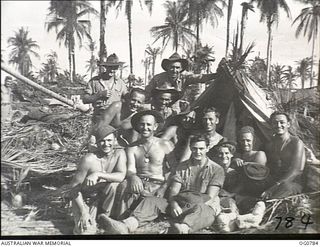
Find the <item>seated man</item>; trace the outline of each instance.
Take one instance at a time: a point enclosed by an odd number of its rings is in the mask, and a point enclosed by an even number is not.
[[[165,121],[168,117],[176,115],[178,113],[174,110],[173,110],[171,106],[179,99],[179,93],[175,88],[169,87],[165,87],[163,88],[156,88],[151,92],[152,98],[151,106],[153,110],[160,112]]]
[[[106,124],[109,124],[115,128],[119,128],[120,134],[125,140],[128,144],[133,142],[137,140],[137,134],[132,128],[131,122],[131,118],[134,114],[143,109],[142,107],[145,101],[145,90],[138,88],[133,88],[124,102],[120,101],[113,102],[106,110],[103,115],[102,121]]]
[[[129,146],[126,151],[128,160],[126,179],[119,187],[119,194],[118,203],[121,204],[117,206],[118,211],[116,215],[120,217],[132,204],[142,196],[147,196],[156,195],[162,197],[166,189],[166,174],[169,173],[169,169],[164,165],[166,155],[172,151],[173,147],[171,142],[154,136],[155,131],[157,130],[158,126],[163,120],[161,116],[158,112],[151,110],[146,110],[135,114],[131,119],[131,123],[133,127],[140,135],[140,139]]]
[[[218,194],[224,180],[224,171],[219,165],[209,159],[206,155],[209,142],[204,136],[193,136],[190,141],[190,147],[192,151],[192,155],[190,159],[180,164],[172,176],[172,182],[169,188],[169,202],[165,198],[149,197],[144,197],[139,203],[129,216],[121,221],[116,221],[105,215],[101,216],[103,223],[110,233],[115,234],[127,234],[136,230],[139,225],[149,222],[157,218],[160,213],[165,213],[170,210],[173,219],[171,232],[183,234],[195,232],[203,228],[211,226],[220,211],[220,207],[219,203]]]
[[[96,234],[96,219],[97,211],[99,211],[110,215],[112,212],[116,189],[117,185],[124,180],[126,169],[126,155],[123,149],[114,149],[116,142],[115,130],[112,126],[104,125],[95,130],[95,135],[98,148],[96,153],[88,153],[82,158],[75,175],[70,185],[73,189],[70,194],[72,201],[72,209],[75,225],[73,230],[74,234]]]
[[[201,119],[199,132],[204,135],[206,135],[209,140],[209,149],[208,154],[207,154],[210,159],[213,159],[214,155],[213,147],[222,142],[227,141],[227,139],[218,133],[216,131],[216,127],[219,122],[220,113],[218,112],[216,108],[212,107],[208,107],[210,108],[205,108],[202,110],[200,119]],[[185,150],[182,155],[181,160],[182,162],[190,157],[190,150],[187,145],[185,148]]]
[[[274,134],[271,141],[266,148],[267,159],[268,159],[267,165],[270,169],[271,180],[268,188],[263,192],[262,196],[264,199],[273,198],[281,198],[296,194],[301,193],[302,189],[301,182],[301,177],[304,167],[306,159],[305,154],[304,144],[297,136],[293,136],[289,133],[290,119],[286,112],[277,112],[277,111],[271,114],[270,119]]]

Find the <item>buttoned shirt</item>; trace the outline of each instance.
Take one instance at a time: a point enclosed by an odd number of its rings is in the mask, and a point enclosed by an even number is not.
[[[109,78],[111,79],[106,80],[100,79],[100,81],[98,76],[94,77],[89,81],[85,90],[85,93],[92,95],[105,90],[109,90],[111,91],[111,95],[108,99],[104,99],[101,105],[103,105],[104,106],[98,108],[105,108],[111,104],[111,103],[116,101],[120,101],[122,96],[126,94],[128,91],[127,87],[125,83],[122,79],[114,77]],[[98,104],[94,103],[93,102],[93,107],[96,108]]]
[[[161,88],[174,87],[176,90],[185,92],[184,91],[188,85],[198,83],[203,83],[211,80],[214,79],[215,74],[196,74],[189,72],[185,72],[185,71],[180,74],[178,78],[174,80],[171,78],[167,72],[163,72],[154,76],[149,83],[146,88],[147,95],[150,96],[151,91],[156,87]]]
[[[220,188],[222,187],[224,182],[225,176],[223,168],[219,165],[208,158],[206,163],[202,166],[192,164],[192,158],[179,164],[172,178],[176,182],[181,183],[181,191],[187,190],[191,190],[196,191],[202,193],[206,193],[209,186],[216,186]]]

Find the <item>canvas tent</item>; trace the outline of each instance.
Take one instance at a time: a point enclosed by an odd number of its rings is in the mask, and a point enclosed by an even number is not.
[[[259,148],[262,142],[269,140],[271,136],[271,128],[268,120],[271,114],[275,110],[271,100],[269,100],[265,91],[259,87],[246,75],[242,72],[238,71],[232,71],[226,60],[222,59],[217,70],[218,76],[201,95],[197,100],[192,103],[191,109],[201,108],[213,106],[219,110],[221,114],[219,123],[216,130],[231,141],[236,141],[236,135],[238,130],[245,125],[249,125],[255,128],[257,137],[256,148]]]

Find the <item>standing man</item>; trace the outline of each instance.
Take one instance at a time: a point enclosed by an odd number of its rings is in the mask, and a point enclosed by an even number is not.
[[[209,74],[194,74],[189,72],[185,72],[188,66],[188,60],[181,58],[178,53],[174,53],[167,59],[163,59],[161,66],[165,71],[161,73],[154,76],[146,88],[147,98],[150,97],[151,92],[154,88],[173,87],[179,91],[183,93],[188,85],[192,84],[201,83],[205,83],[211,80],[216,78],[217,75],[215,73]]]
[[[134,232],[140,225],[155,219],[162,213],[170,212],[173,218],[172,223],[172,233],[186,234],[191,233],[212,225],[216,217],[220,212],[218,193],[224,182],[224,173],[223,168],[209,159],[206,155],[208,148],[208,139],[203,136],[193,136],[190,141],[190,148],[192,151],[192,155],[190,159],[180,164],[177,168],[172,177],[172,181],[169,188],[169,199],[154,197],[147,197],[143,198],[129,216],[121,221],[117,221],[103,215],[101,216],[102,222],[110,234],[126,234]]]
[[[169,171],[165,164],[165,157],[172,151],[173,147],[171,142],[154,136],[159,124],[163,122],[163,119],[158,112],[151,110],[147,110],[136,113],[131,119],[132,126],[140,135],[140,139],[129,146],[126,151],[128,161],[126,179],[119,187],[119,206],[116,207],[119,211],[116,215],[120,216],[136,201],[142,196],[150,196],[154,195],[162,197],[167,187],[166,180],[166,175],[168,175]]]
[[[270,117],[271,125],[273,129],[274,135],[271,141],[267,146],[266,150],[267,160],[267,165],[270,169],[271,180],[269,186],[270,187],[261,194],[264,199],[273,198],[280,198],[301,193],[302,189],[301,182],[301,177],[304,167],[306,159],[305,154],[304,144],[297,136],[293,136],[289,133],[290,119],[287,113],[277,111],[272,113]]]
[[[95,135],[98,148],[96,153],[89,153],[82,158],[77,171],[70,185],[73,192],[71,196],[72,202],[72,209],[75,225],[73,230],[74,234],[96,234],[96,221],[97,211],[108,215],[112,214],[113,205],[116,191],[117,185],[124,180],[126,172],[126,155],[123,149],[114,149],[116,142],[115,129],[108,125],[101,125],[95,131],[94,135]]]
[[[83,96],[83,101],[86,105],[91,103],[94,109],[92,121],[96,123],[100,121],[105,110],[112,102],[116,101],[120,101],[128,91],[125,82],[121,79],[117,77],[116,72],[124,63],[119,61],[117,55],[113,53],[105,60],[107,61],[98,65],[102,67],[102,73],[98,76],[94,77],[89,81],[84,95]]]
[[[8,125],[12,124],[11,123],[12,117],[12,94],[11,96],[12,91],[11,87],[13,83],[12,77],[10,76],[6,76],[4,79],[4,81],[1,80],[1,126]]]

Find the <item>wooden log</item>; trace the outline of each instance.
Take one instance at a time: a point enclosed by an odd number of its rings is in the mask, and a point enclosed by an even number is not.
[[[73,101],[62,96],[38,84],[29,79],[14,71],[7,66],[3,63],[1,63],[1,69],[3,70],[14,77],[34,88],[39,90],[44,93],[64,103],[77,109],[78,109],[83,112],[87,112],[88,110],[88,108],[84,105],[76,104],[75,105]]]

